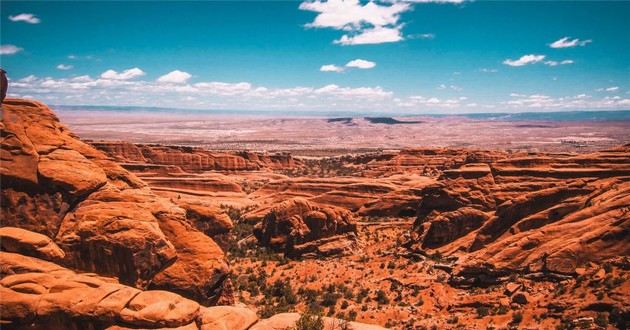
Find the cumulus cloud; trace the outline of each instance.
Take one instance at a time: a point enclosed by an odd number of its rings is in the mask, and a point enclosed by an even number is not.
[[[564,37],[558,40],[557,40],[550,44],[548,45],[552,48],[567,48],[579,46],[586,46],[587,44],[592,42],[593,41],[589,39],[585,40],[581,40],[577,38],[573,39],[571,39],[568,37]]]
[[[358,0],[331,0],[327,1],[317,0],[300,3],[299,9],[316,12],[317,15],[312,22],[304,25],[308,28],[330,28],[347,32],[333,43],[344,45],[378,44],[403,40],[401,31],[402,26],[399,22],[401,14],[411,9],[410,3],[394,2],[386,4],[378,4],[372,1],[363,4]]]
[[[21,48],[11,44],[3,44],[5,45],[0,45],[0,55],[12,55],[24,50]]]
[[[57,69],[62,70],[71,70],[73,67],[73,65],[60,64],[56,66]]]
[[[193,76],[192,75],[186,72],[178,70],[174,70],[162,76],[157,79],[158,82],[167,83],[174,83],[179,84],[187,82],[187,80],[191,78]]]
[[[361,4],[359,0],[338,0],[322,1],[319,0],[310,2],[304,2],[300,4],[299,9],[304,10],[317,12],[318,14],[312,22],[305,25],[308,27],[319,28],[330,28],[348,30],[354,30],[359,29],[366,25],[373,26],[379,26],[396,25],[400,17],[400,14],[410,9],[408,4],[398,2],[390,5],[380,5],[374,2],[369,2],[364,5]]]
[[[375,67],[376,63],[371,61],[360,59],[357,59],[350,61],[345,65],[346,67],[364,69],[370,69]]]
[[[545,59],[545,55],[538,55],[530,54],[528,55],[524,55],[520,57],[520,58],[516,60],[508,59],[504,60],[503,63],[504,64],[515,67],[518,67],[530,64],[534,64],[542,61]]]
[[[114,70],[108,70],[102,73],[100,77],[104,79],[115,80],[128,80],[145,75],[145,72],[135,66],[134,68],[128,69],[121,72],[120,73]]]
[[[333,64],[326,64],[328,65],[323,65],[320,67],[320,71],[325,72],[337,72],[337,73],[345,71],[344,70],[344,68],[337,66]]]
[[[299,9],[318,13],[313,21],[304,25],[308,28],[328,28],[345,31],[344,35],[333,42],[341,45],[358,45],[388,43],[404,40],[401,30],[404,25],[400,20],[401,14],[412,9],[413,5],[421,3],[454,4],[460,4],[467,0],[394,0],[372,1],[348,0],[314,0],[301,2]],[[432,39],[434,34],[422,34],[409,36],[411,38]]]
[[[381,26],[370,29],[363,30],[357,34],[345,34],[339,39],[332,41],[336,44],[345,45],[355,45],[376,44],[396,42],[403,40],[402,34],[400,30],[402,26],[388,27],[379,27]]]
[[[346,71],[346,69],[371,69],[375,67],[376,63],[368,60],[360,59],[356,59],[348,62],[343,66],[339,66],[332,64],[323,65],[320,67],[320,71],[325,72],[334,72],[338,73]]]
[[[41,22],[41,20],[33,14],[29,13],[23,13],[13,16],[9,16],[9,20],[13,21],[14,22],[23,22],[31,24],[37,24]]]

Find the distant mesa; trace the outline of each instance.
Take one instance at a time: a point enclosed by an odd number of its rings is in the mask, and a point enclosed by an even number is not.
[[[373,124],[385,124],[389,125],[402,124],[417,124],[424,123],[421,121],[403,121],[390,117],[365,117],[363,118]]]
[[[424,123],[421,121],[404,121],[400,120],[390,117],[362,117],[367,121],[372,124],[385,124],[389,125],[402,124],[417,124]],[[327,119],[327,123],[339,123],[347,125],[355,126],[354,118],[350,117],[339,117],[337,118],[331,118]]]
[[[330,118],[326,121],[329,123],[339,123],[350,126],[356,126],[356,123],[354,123],[353,118],[349,117],[341,117],[339,118]]]

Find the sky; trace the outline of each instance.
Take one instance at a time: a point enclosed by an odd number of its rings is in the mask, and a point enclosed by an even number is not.
[[[454,113],[588,110],[630,110],[630,2],[543,1],[390,0],[376,1],[309,0],[301,1],[148,2],[47,2],[1,1],[0,65],[9,73],[10,96],[38,99],[53,105],[87,105],[169,107],[194,109],[312,111],[350,111],[408,113]]]

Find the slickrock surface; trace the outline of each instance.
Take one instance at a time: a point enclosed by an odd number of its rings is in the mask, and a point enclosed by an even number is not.
[[[567,275],[577,274],[575,270],[589,262],[598,262],[618,256],[630,255],[628,239],[630,232],[630,146],[581,155],[539,155],[501,160],[492,163],[467,166],[446,171],[435,185],[424,188],[411,244],[413,249],[432,253],[432,249],[458,256],[452,282],[464,285],[486,285],[514,273],[547,273]]]
[[[246,329],[258,320],[256,314],[247,308],[228,306],[204,307],[193,301],[167,291],[153,290],[144,291],[120,284],[115,279],[99,276],[92,273],[79,273],[46,261],[7,252],[0,252],[0,260],[3,266],[0,283],[0,291],[2,298],[0,309],[3,327],[9,329],[104,329],[180,328],[208,330],[213,329]]]
[[[356,243],[356,223],[350,212],[339,208],[322,206],[301,198],[295,198],[281,203],[267,212],[262,219],[254,228],[253,233],[261,245],[270,247],[274,249],[283,251],[288,255],[303,255],[307,254],[328,255],[350,251]]]
[[[80,141],[60,123],[54,114],[44,105],[38,102],[9,99],[3,104],[2,159],[1,171],[2,177],[2,226],[13,226],[39,233],[51,238],[63,251],[62,265],[81,270],[119,278],[122,283],[144,289],[151,281],[155,287],[167,287],[187,296],[197,298],[200,302],[213,304],[219,297],[229,269],[223,253],[210,238],[192,227],[186,217],[186,211],[166,199],[157,196],[139,179],[122,168],[103,153]],[[203,255],[203,260],[194,256]]]

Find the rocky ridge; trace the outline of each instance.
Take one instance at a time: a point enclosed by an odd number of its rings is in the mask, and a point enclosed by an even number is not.
[[[589,262],[598,262],[618,256],[627,256],[630,252],[627,240],[630,229],[630,150],[628,146],[585,155],[538,155],[500,160],[487,164],[472,164],[445,171],[436,184],[424,188],[412,239],[408,244],[411,249],[431,254],[437,251],[458,257],[452,279],[453,283],[465,285],[486,285],[513,273],[540,273],[566,275],[575,275],[577,269]]]

